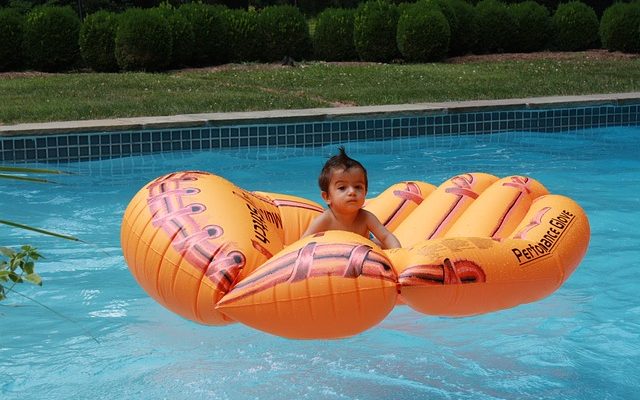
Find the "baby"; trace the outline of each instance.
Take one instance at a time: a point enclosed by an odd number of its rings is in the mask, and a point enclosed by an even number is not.
[[[378,240],[384,249],[397,248],[401,246],[398,240],[378,219],[374,214],[361,208],[364,203],[368,188],[367,172],[361,163],[347,156],[344,147],[339,147],[339,154],[331,157],[325,164],[318,179],[322,197],[328,205],[328,209],[312,221],[304,235],[305,236],[330,230],[342,230],[357,233],[369,239],[369,232]]]

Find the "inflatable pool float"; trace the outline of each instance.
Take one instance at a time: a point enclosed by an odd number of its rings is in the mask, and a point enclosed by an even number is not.
[[[483,173],[468,173],[453,177],[439,186],[417,181],[397,183],[365,204],[401,241],[403,248],[384,250],[368,239],[348,232],[330,231],[300,239],[312,219],[322,212],[321,205],[297,196],[244,190],[219,176],[199,171],[184,171],[163,176],[149,183],[136,194],[123,215],[121,238],[124,257],[138,283],[160,304],[185,318],[205,324],[218,325],[238,322],[275,335],[300,339],[349,337],[380,323],[397,304],[405,304],[423,314],[442,316],[465,316],[495,311],[535,301],[551,294],[567,280],[585,255],[590,236],[589,220],[579,205],[567,197],[550,193],[536,180],[521,176],[497,177]]]

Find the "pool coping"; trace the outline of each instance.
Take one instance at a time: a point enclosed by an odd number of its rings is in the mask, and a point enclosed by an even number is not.
[[[284,109],[265,111],[207,113],[185,114],[166,116],[140,117],[36,123],[26,123],[11,125],[0,125],[0,137],[33,136],[51,135],[63,133],[113,132],[119,131],[216,126],[232,123],[243,124],[285,123],[289,121],[302,122],[306,120],[323,121],[354,118],[373,117],[390,113],[401,114],[405,116],[470,112],[482,110],[489,111],[494,109],[507,110],[518,109],[531,110],[562,106],[567,107],[592,106],[602,104],[622,105],[640,102],[640,92],[581,95],[523,98],[514,99],[482,100],[365,106],[301,109]]]

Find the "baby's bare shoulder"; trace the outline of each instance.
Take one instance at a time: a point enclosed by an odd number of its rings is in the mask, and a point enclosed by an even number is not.
[[[361,209],[360,212],[360,216],[368,221],[371,220],[379,221],[378,220],[378,218],[371,212],[367,210],[363,209]]]
[[[331,220],[331,215],[327,215],[326,211],[316,217],[315,217],[303,235],[305,236],[328,230],[332,223]]]
[[[324,226],[325,225],[331,224],[333,222],[334,218],[333,214],[328,210],[326,210],[318,216],[317,215],[316,219],[313,221]]]

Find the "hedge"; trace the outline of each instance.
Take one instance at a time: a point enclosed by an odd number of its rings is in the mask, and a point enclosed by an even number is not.
[[[171,54],[171,35],[167,23],[158,13],[151,10],[144,10],[135,8],[125,11],[120,17],[115,39],[115,54],[119,67],[124,70],[156,71],[165,69],[169,65]]]
[[[407,61],[418,62],[436,61],[442,59],[447,55],[451,33],[448,20],[437,5],[416,3],[415,5],[406,9],[399,18],[397,30],[397,39],[398,47],[402,55]]]
[[[553,36],[553,33],[549,11],[543,6],[531,0],[522,3],[510,4],[509,11],[512,16],[515,23],[515,34],[513,44],[513,50],[520,52],[532,52],[541,50],[547,48]]]
[[[255,10],[248,11],[244,10],[231,10],[229,13],[230,37],[230,61],[234,62],[253,61],[259,61],[262,57],[262,50],[261,39],[259,35],[258,14]]]
[[[259,11],[233,10],[223,6],[189,2],[176,9],[167,3],[153,9],[130,9],[119,15],[104,11],[89,15],[82,24],[70,7],[36,6],[24,16],[14,10],[0,9],[0,71],[28,67],[45,71],[69,70],[85,65],[97,71],[136,70],[162,70],[174,67],[213,65],[229,62],[262,61],[278,61],[288,56],[298,60],[314,57],[329,61],[361,59],[365,61],[388,62],[400,57],[410,61],[434,61],[446,56],[464,54],[472,50],[477,53],[496,53],[508,51],[529,52],[551,48],[555,50],[578,51],[598,46],[600,42],[609,50],[640,53],[640,2],[615,4],[605,10],[601,22],[592,8],[578,0],[559,4],[552,16],[539,2],[510,0],[509,6],[497,0],[481,0],[474,6],[464,0],[420,0],[416,3],[402,3],[398,0],[370,0],[360,4],[357,9],[327,9],[318,15],[312,39],[307,21],[298,8],[287,5],[269,6]]]
[[[515,22],[506,5],[496,0],[482,0],[476,6],[476,10],[474,18],[474,24],[477,35],[477,40],[475,48],[477,53],[499,53],[511,51],[514,46],[515,26]]]
[[[6,71],[19,68],[23,66],[22,47],[24,19],[22,15],[15,10],[9,9],[0,9],[0,71]]]
[[[106,11],[99,11],[86,17],[82,24],[79,41],[80,49],[82,57],[86,65],[95,71],[102,72],[118,71],[118,64],[115,55],[115,40],[118,23],[117,14]]]
[[[41,6],[33,9],[27,14],[24,26],[24,32],[23,49],[28,65],[37,70],[53,72],[72,69],[78,67],[80,60],[80,50],[78,41],[81,24],[77,14],[69,7],[47,6]]]
[[[603,46],[610,51],[620,51],[628,53],[640,53],[640,2],[632,3],[617,3],[605,10],[600,23],[599,34]]]
[[[154,9],[166,22],[171,38],[171,55],[167,65],[172,68],[177,68],[192,65],[193,51],[195,41],[195,37],[192,25],[185,16],[167,3],[163,3],[160,7]]]
[[[315,56],[319,59],[327,61],[343,61],[356,59],[357,55],[354,43],[353,35],[354,29],[354,10],[350,9],[343,9],[329,8],[324,11],[318,16],[313,40]]]
[[[305,59],[310,57],[312,53],[312,43],[308,25],[304,16],[297,8],[289,5],[279,5],[264,8],[258,15],[259,33],[262,39],[263,49],[263,60],[268,61],[272,61],[281,60],[287,56],[297,60]]]
[[[463,55],[471,52],[475,45],[476,41],[476,32],[474,23],[475,9],[471,4],[464,0],[449,0],[450,5],[454,11],[458,20],[457,30],[450,33],[452,35],[449,48],[449,54],[454,56],[459,55]]]
[[[356,50],[360,58],[365,61],[370,61],[387,62],[399,56],[396,40],[397,23],[399,18],[399,13],[397,7],[386,0],[371,0],[360,4],[355,14],[354,21],[354,42]]]
[[[579,1],[573,1],[560,4],[557,9],[552,18],[552,22],[555,35],[555,46],[557,50],[572,51],[577,51],[589,49],[597,46],[599,38],[599,23],[596,14],[592,8]]]
[[[183,14],[192,26],[194,35],[193,56],[193,65],[198,66],[212,65],[226,63],[229,59],[230,54],[229,21],[228,9],[223,6],[198,3],[188,3],[179,7],[178,11]]]

